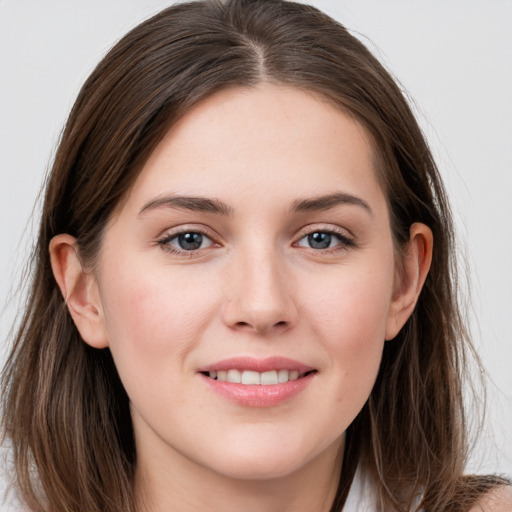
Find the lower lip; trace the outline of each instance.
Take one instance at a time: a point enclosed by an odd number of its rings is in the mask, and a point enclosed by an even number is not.
[[[316,373],[312,373],[298,379],[284,383],[272,385],[246,385],[216,380],[202,374],[200,375],[210,387],[214,391],[220,395],[240,405],[251,407],[269,407],[278,405],[289,400],[303,391],[312,381]]]

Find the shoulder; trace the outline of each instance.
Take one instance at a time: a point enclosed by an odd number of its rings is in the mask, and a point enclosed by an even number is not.
[[[503,486],[495,489],[480,499],[468,512],[512,512],[512,486]]]

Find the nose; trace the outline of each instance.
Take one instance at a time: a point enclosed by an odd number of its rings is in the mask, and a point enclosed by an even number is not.
[[[223,311],[224,322],[232,329],[260,334],[267,334],[287,331],[296,324],[298,317],[295,299],[292,290],[292,281],[285,269],[285,265],[274,251],[269,250],[250,254],[230,262],[229,278],[227,283],[226,298]]]

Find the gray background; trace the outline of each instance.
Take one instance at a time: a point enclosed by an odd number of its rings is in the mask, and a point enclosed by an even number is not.
[[[351,29],[372,49],[410,94],[421,124],[428,137],[452,198],[454,213],[458,226],[461,261],[467,259],[471,285],[472,302],[468,312],[478,350],[489,372],[488,422],[471,462],[470,470],[512,472],[512,340],[511,329],[512,303],[512,35],[512,0],[317,0],[309,2],[329,13]],[[22,265],[35,238],[38,209],[33,215],[33,205],[65,119],[81,84],[101,57],[118,38],[140,21],[172,3],[160,0],[0,0],[0,303],[1,307],[0,340],[0,362],[5,357],[7,332],[19,309],[19,296],[9,299],[12,291],[17,289]]]

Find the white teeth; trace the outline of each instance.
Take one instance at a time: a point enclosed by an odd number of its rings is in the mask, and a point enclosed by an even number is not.
[[[279,383],[283,383],[288,382],[289,378],[289,371],[287,370],[279,370],[278,375],[278,381]]]
[[[260,373],[255,371],[243,371],[242,374],[241,379],[241,383],[244,384],[249,384],[247,385],[255,384],[259,385],[261,382]]]
[[[275,371],[269,371],[261,373],[261,378],[260,376],[261,384],[264,385],[271,385],[278,384],[278,378],[277,371],[273,370]]]
[[[241,371],[237,369],[230,369],[226,371],[210,371],[209,376],[210,378],[231,383],[239,383],[247,385],[274,385],[296,380],[300,377],[299,371],[294,370],[290,371],[285,369],[268,371],[260,373],[255,371],[251,371],[247,370]]]
[[[240,383],[242,375],[240,371],[236,369],[231,369],[227,371],[227,373],[226,380],[231,383]]]

